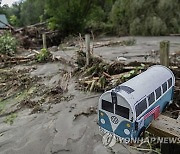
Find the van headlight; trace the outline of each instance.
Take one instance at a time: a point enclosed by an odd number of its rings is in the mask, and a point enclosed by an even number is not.
[[[130,135],[130,131],[128,129],[124,129],[124,133],[127,135]]]
[[[100,120],[102,124],[105,124],[105,120],[103,119]]]

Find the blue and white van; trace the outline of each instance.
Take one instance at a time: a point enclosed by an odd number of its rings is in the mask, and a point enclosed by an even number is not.
[[[173,94],[175,82],[175,78],[171,70],[162,65],[156,65],[151,67],[144,72],[140,74],[126,82],[102,94],[99,100],[98,118],[100,131],[105,133],[108,132],[113,134],[118,137],[125,138],[134,138],[139,137],[142,132],[144,132],[147,127],[151,124],[152,120],[157,118],[162,111],[172,102],[173,98]]]

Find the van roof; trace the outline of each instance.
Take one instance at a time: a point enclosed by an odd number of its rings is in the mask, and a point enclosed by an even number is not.
[[[146,96],[147,96],[160,86],[166,81],[171,78],[173,79],[173,86],[175,83],[175,79],[173,74],[170,69],[160,65],[156,65],[151,67],[144,72],[131,79],[115,88],[109,91],[115,90],[119,95],[120,95],[124,98],[132,105],[136,104],[136,102],[137,102]]]

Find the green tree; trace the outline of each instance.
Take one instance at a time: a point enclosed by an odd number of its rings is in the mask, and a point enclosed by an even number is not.
[[[20,18],[21,22],[23,25],[27,25],[34,24],[40,22],[40,17],[42,18],[41,16],[45,15],[44,14],[45,2],[47,1],[37,0],[27,0],[23,2],[21,8]]]
[[[156,0],[116,0],[112,8],[111,14],[110,18],[118,34],[119,33],[135,35],[165,35],[171,33],[179,33],[180,31],[180,12],[179,14],[180,6],[180,1],[178,0],[160,0],[162,1]]]
[[[9,18],[10,24],[12,24],[14,26],[18,27],[23,25],[20,18],[21,18],[21,12],[22,4],[24,4],[20,1],[21,2],[17,2],[13,3],[11,7],[8,9],[10,9],[9,13],[10,11]]]
[[[87,22],[86,23],[85,29],[89,29],[96,33],[97,32],[102,33],[112,33],[112,25],[109,21],[109,15],[112,7],[114,3],[114,1],[112,0],[99,0],[94,2],[86,19]]]
[[[129,32],[129,25],[131,18],[130,9],[131,11],[130,5],[132,1],[133,0],[117,0],[114,4],[112,8],[111,15],[110,13],[110,18],[113,24],[116,29],[117,34],[123,34],[121,33],[128,34]]]
[[[94,1],[95,0],[85,0],[87,1],[81,0],[47,0],[47,6],[46,4],[47,13],[50,17],[50,27],[53,29],[57,28],[66,34],[80,32],[82,31],[84,27],[86,22],[86,18],[89,12]]]
[[[10,14],[10,10],[8,5],[4,5],[0,7],[0,14],[4,14],[8,17]]]

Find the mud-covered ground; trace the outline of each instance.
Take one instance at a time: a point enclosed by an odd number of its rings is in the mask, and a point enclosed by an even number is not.
[[[129,46],[119,46],[103,47],[95,49],[94,50],[95,53],[99,55],[102,55],[105,59],[110,60],[114,60],[118,58],[116,57],[125,57],[127,62],[137,61],[158,62],[159,62],[159,56],[158,52],[160,44],[161,41],[166,40],[170,41],[170,53],[171,55],[177,51],[179,51],[180,43],[180,37],[176,36],[171,37],[173,36],[154,37],[144,37],[138,36],[140,37],[130,37],[114,38],[116,37],[104,38],[97,40],[101,42],[109,41],[124,40],[128,40],[134,38],[136,41],[135,45]],[[147,54],[147,58],[146,60],[146,56]]]
[[[77,90],[76,77],[73,77],[73,68],[60,62],[49,62],[42,64],[29,64],[13,65],[13,66],[0,69],[0,141],[0,153],[5,154],[81,154],[109,154],[113,153],[117,154],[136,153],[142,153],[124,144],[117,144],[111,149],[104,147],[102,143],[102,138],[99,134],[97,119],[97,106],[99,97],[102,93],[91,93]],[[136,45],[130,46],[116,46],[96,48],[94,49],[94,53],[108,60],[117,60],[117,57],[122,57],[126,58],[125,63],[134,60],[144,61],[144,54],[150,54],[152,50],[158,50],[159,46],[159,41],[164,40],[171,40],[171,53],[173,53],[180,50],[180,37],[136,37]],[[70,47],[63,51],[61,50],[53,52],[52,53],[57,56],[58,54],[69,61],[74,61],[77,47]],[[103,38],[98,40],[100,42],[114,39],[117,40],[120,38]],[[146,61],[158,61],[157,55],[155,58],[150,56]],[[128,39],[127,37],[119,39]]]

